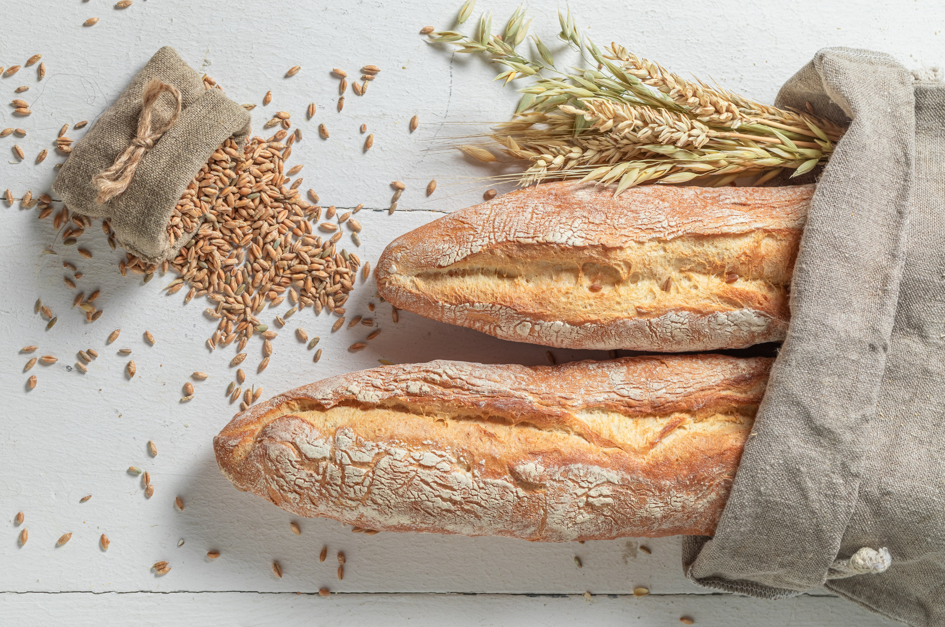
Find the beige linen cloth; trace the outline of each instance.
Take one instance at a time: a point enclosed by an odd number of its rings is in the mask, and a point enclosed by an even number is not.
[[[172,245],[166,230],[173,209],[188,185],[215,150],[232,136],[241,146],[250,132],[250,113],[229,99],[219,89],[206,89],[200,75],[186,64],[172,47],[162,47],[134,78],[115,103],[102,114],[84,137],[78,141],[54,181],[53,190],[71,211],[92,217],[109,219],[118,244],[150,263],[156,263],[174,255],[193,235],[178,238]],[[119,196],[103,204],[97,203],[98,190],[93,182],[95,177],[110,167],[135,138],[142,106],[142,92],[152,78],[178,89],[181,99],[180,116],[143,156],[127,189]],[[173,117],[177,103],[171,93],[161,93],[152,110],[152,127],[161,128]]]
[[[703,586],[766,598],[791,596],[821,585],[876,612],[914,626],[945,626],[945,88],[934,70],[912,74],[890,56],[861,49],[833,48],[822,50],[781,89],[777,104],[804,110],[809,101],[816,112],[850,126],[820,177],[801,244],[792,284],[790,325],[715,537],[686,537],[682,560],[687,576]]]

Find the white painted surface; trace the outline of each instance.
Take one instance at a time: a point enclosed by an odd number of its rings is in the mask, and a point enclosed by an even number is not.
[[[231,487],[216,470],[209,441],[235,411],[223,398],[233,348],[209,354],[202,344],[214,327],[201,313],[206,304],[159,293],[171,277],[157,277],[147,285],[117,273],[117,258],[95,228],[79,240],[96,255],[87,261],[56,241],[50,220],[39,222],[18,204],[0,208],[6,224],[0,235],[0,391],[0,616],[16,618],[8,624],[148,624],[176,614],[192,623],[223,618],[242,625],[301,624],[316,614],[326,624],[433,622],[439,614],[460,625],[573,623],[577,619],[606,624],[674,624],[681,612],[700,617],[699,625],[885,625],[889,623],[839,599],[808,597],[777,603],[714,595],[687,582],[680,572],[678,539],[646,540],[653,555],[638,553],[636,540],[546,546],[504,539],[385,534],[357,536],[331,520],[301,521],[302,536],[289,533],[290,515]],[[490,80],[496,71],[481,61],[427,47],[416,33],[423,24],[447,29],[460,2],[288,2],[139,0],[122,12],[107,2],[4,2],[0,64],[8,67],[40,52],[48,68],[46,79],[38,83],[34,66],[0,81],[0,96],[10,100],[17,85],[27,85],[33,116],[19,119],[0,107],[0,127],[22,127],[29,134],[0,139],[0,189],[37,195],[50,187],[57,157],[35,166],[36,153],[51,148],[61,124],[95,119],[160,45],[173,45],[190,64],[216,78],[236,101],[259,103],[267,90],[274,91],[273,104],[253,111],[256,129],[276,110],[289,110],[305,134],[290,162],[305,164],[303,188],[315,187],[324,203],[346,208],[364,202],[361,257],[373,262],[390,239],[439,215],[478,201],[484,185],[466,178],[491,172],[448,149],[450,137],[484,131],[487,123],[506,119],[517,96]],[[945,6],[864,0],[853,10],[848,3],[599,2],[570,7],[600,45],[614,40],[681,73],[714,78],[726,87],[770,103],[780,84],[826,45],[867,46],[892,53],[912,67],[945,59]],[[290,319],[266,373],[254,376],[261,345],[249,343],[248,382],[264,386],[265,396],[333,374],[376,365],[378,357],[403,362],[445,358],[490,362],[545,363],[542,347],[513,344],[402,313],[400,325],[391,324],[390,307],[381,303],[375,316],[384,332],[363,352],[350,356],[344,348],[369,332],[364,326],[329,334],[332,319],[307,311]],[[70,306],[74,293],[62,284],[62,260],[72,261],[85,275],[79,289],[101,289],[102,319],[90,325]],[[337,82],[327,74],[332,66],[354,72],[368,62],[384,68],[362,99],[348,91],[344,112],[336,112]],[[19,348],[29,343],[61,360],[53,366],[35,366],[38,388],[27,393]],[[626,593],[639,584],[651,588],[651,598],[532,598],[508,593]],[[313,592],[323,585],[355,595],[322,599],[295,595],[191,594],[206,591]],[[550,44],[557,30],[553,6],[535,6],[533,30]],[[291,334],[298,325],[321,337],[324,356],[318,365]],[[189,372],[200,369],[212,374],[189,405],[176,402]],[[125,469],[132,464],[151,471],[156,492],[150,501]],[[77,350],[92,347],[101,353],[85,376],[69,370]],[[348,311],[366,315],[375,290],[361,284],[349,300]],[[50,332],[31,307],[38,296],[60,317]],[[37,594],[55,592],[184,591],[170,597],[146,595]],[[395,178],[409,184],[394,217],[386,213]],[[20,549],[12,516],[24,510],[31,540]],[[132,348],[139,374],[129,382],[123,375],[122,347]],[[503,24],[516,2],[480,1]],[[381,592],[486,592],[499,596],[385,595]],[[334,548],[349,556],[344,582],[335,578]],[[169,575],[155,578],[148,567],[162,558],[173,565]],[[374,148],[364,155],[360,123],[376,135]],[[422,192],[431,177],[440,183],[429,201]],[[273,558],[285,568],[282,581],[270,575]],[[96,544],[103,531],[113,542],[106,554]],[[595,354],[555,351],[559,361]],[[106,349],[105,337],[119,327],[122,338]],[[57,550],[55,539],[71,530],[72,542]],[[325,543],[333,550],[325,565],[316,558]],[[418,113],[421,127],[411,136],[406,123]],[[304,109],[315,100],[317,117],[305,122]],[[151,460],[144,445],[154,439],[160,454]],[[319,122],[331,129],[328,141],[316,137]],[[27,153],[22,163],[11,156],[14,143]],[[296,63],[304,69],[292,79],[282,75]],[[210,548],[223,552],[215,563],[203,557]],[[148,329],[158,343],[150,348],[141,337]],[[102,18],[92,29],[80,25],[93,15]],[[187,503],[182,513],[172,507],[179,494]],[[40,254],[51,245],[59,255]]]
[[[581,595],[534,597],[507,595],[448,595],[418,594],[380,595],[346,594],[322,598],[317,595],[213,593],[98,595],[73,593],[53,595],[22,595],[0,594],[0,616],[26,616],[34,621],[9,624],[84,627],[91,625],[232,625],[240,627],[363,627],[367,625],[410,625],[420,627],[513,627],[539,625],[588,625],[596,627],[620,627],[679,626],[679,617],[690,616],[701,626],[736,627],[813,627],[847,625],[862,627],[891,627],[895,624],[836,597],[803,597],[777,602],[740,598],[735,603],[721,595],[675,595],[638,598],[631,595],[595,596],[588,600]]]

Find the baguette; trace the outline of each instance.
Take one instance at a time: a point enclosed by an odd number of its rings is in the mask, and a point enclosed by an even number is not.
[[[383,367],[338,376],[287,392],[237,415],[213,440],[221,472],[239,489],[251,492],[298,516],[331,518],[369,530],[503,536],[549,542],[609,539],[627,536],[711,535],[721,514],[767,380],[771,359],[702,355],[633,357],[601,362],[585,361],[553,366],[486,365],[448,361]]]
[[[789,282],[814,186],[759,188],[713,188],[654,186],[632,188],[616,198],[605,188],[569,183],[550,183],[519,190],[435,220],[391,242],[377,263],[376,278],[380,295],[396,307],[441,321],[475,329],[502,339],[573,349],[628,349],[644,351],[681,352],[740,348],[783,339],[787,329]]]

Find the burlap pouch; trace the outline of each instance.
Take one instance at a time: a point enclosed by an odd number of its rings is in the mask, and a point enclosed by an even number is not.
[[[839,47],[823,50],[782,88],[777,104],[804,109],[809,101],[817,113],[849,126],[819,180],[792,280],[790,329],[771,373],[770,381],[715,537],[686,537],[682,559],[688,577],[704,586],[766,598],[791,596],[821,585],[879,613],[915,626],[945,626],[945,299],[945,88],[931,72],[916,78],[888,55]]]
[[[238,104],[230,100],[219,89],[206,89],[200,75],[186,64],[171,47],[163,47],[155,54],[110,108],[103,113],[84,137],[77,142],[54,182],[53,190],[72,211],[92,217],[109,219],[118,244],[149,263],[156,263],[174,255],[190,238],[192,234],[177,239],[172,243],[166,230],[173,209],[188,185],[213,152],[231,136],[241,145],[250,133],[250,114]],[[97,199],[100,191],[93,179],[109,168],[136,138],[142,110],[142,95],[152,78],[176,88],[180,95],[180,115],[150,147],[142,142],[143,154],[126,189],[118,196],[102,204]],[[158,130],[171,120],[177,108],[176,98],[170,93],[162,93],[157,98],[151,111],[151,127]]]

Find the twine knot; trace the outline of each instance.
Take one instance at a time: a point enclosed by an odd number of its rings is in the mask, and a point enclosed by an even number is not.
[[[133,146],[138,147],[142,147],[149,150],[154,147],[154,141],[150,138],[140,138],[136,137],[131,142]]]
[[[178,89],[153,77],[146,85],[142,93],[142,105],[135,137],[109,168],[94,177],[93,181],[99,192],[96,199],[99,204],[103,204],[123,193],[129,185],[141,160],[146,152],[154,147],[155,142],[177,121],[181,111],[181,95]],[[151,129],[151,116],[158,97],[164,92],[170,93],[176,100],[175,111],[169,120],[159,129]]]

